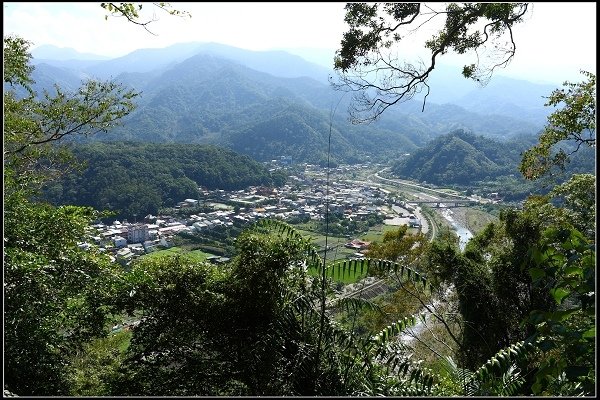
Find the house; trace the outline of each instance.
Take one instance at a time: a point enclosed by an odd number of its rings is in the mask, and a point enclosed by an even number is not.
[[[116,254],[116,259],[121,265],[125,265],[131,261],[134,256],[134,253],[128,248],[127,247],[120,249]]]
[[[140,243],[136,243],[134,244],[130,244],[127,246],[133,254],[142,255],[140,254],[145,254],[145,250],[142,244]]]
[[[116,236],[113,238],[114,244],[114,246],[117,248],[121,248],[126,246],[127,244],[127,240],[124,238],[120,236]]]
[[[366,249],[370,244],[370,242],[362,241],[358,239],[355,239],[350,242],[343,245],[347,248],[359,250]]]
[[[206,223],[200,222],[196,222],[192,225],[196,230],[196,231],[200,232],[204,230],[208,227]]]

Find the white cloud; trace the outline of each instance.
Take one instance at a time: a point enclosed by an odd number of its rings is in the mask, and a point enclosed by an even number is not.
[[[4,34],[15,33],[33,42],[34,46],[45,44],[74,48],[78,51],[116,57],[140,48],[163,47],[176,43],[197,41],[221,43],[252,50],[264,50],[278,48],[317,48],[334,50],[338,48],[346,25],[343,20],[345,3],[172,3],[175,9],[190,11],[192,18],[174,17],[152,7],[151,3],[145,3],[141,15],[150,18],[155,14],[159,19],[148,26],[158,36],[153,36],[140,27],[127,22],[122,18],[104,18],[105,12],[98,3],[4,3]],[[581,68],[595,71],[596,47],[596,3],[533,3],[532,12],[526,21],[515,28],[515,38],[517,42],[517,54],[510,66],[501,72],[502,74],[562,82],[565,78],[572,79]],[[413,37],[404,54],[411,53],[424,44],[420,34],[418,39]]]

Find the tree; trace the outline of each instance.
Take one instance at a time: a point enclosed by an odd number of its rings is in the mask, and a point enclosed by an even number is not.
[[[129,311],[140,310],[142,314],[139,326],[134,329],[129,352],[113,394],[146,395],[248,395],[345,394],[339,365],[334,362],[336,356],[335,337],[327,333],[317,372],[313,368],[319,319],[314,309],[318,295],[302,266],[307,260],[308,241],[297,236],[281,235],[257,227],[246,231],[236,239],[240,253],[230,264],[217,267],[181,257],[156,261],[144,260],[136,264],[126,278],[128,296],[123,297],[125,306]]]
[[[92,250],[87,251],[78,248],[77,243],[85,239],[88,234],[86,228],[100,215],[90,209],[71,206],[55,207],[45,204],[33,203],[19,192],[12,192],[4,195],[4,372],[6,387],[18,395],[69,395],[69,387],[67,379],[69,360],[89,338],[103,335],[112,312],[111,299],[114,294],[114,284],[119,280],[119,272],[106,256]],[[5,179],[5,185],[12,185],[13,181]]]
[[[595,337],[595,288],[596,284],[595,245],[577,230],[552,227],[544,231],[541,242],[532,249],[531,256],[535,266],[529,270],[534,286],[548,291],[556,303],[556,312],[539,309],[532,311],[527,322],[535,325],[535,333],[532,339],[539,342],[539,347],[543,352],[534,376],[532,390],[535,395],[551,395],[586,396],[595,394]]]
[[[595,175],[589,174],[574,174],[568,181],[554,187],[550,193],[553,198],[561,201],[561,205],[574,227],[585,235],[590,239],[594,237],[596,229],[595,211],[596,203],[596,179]]]
[[[108,12],[109,12],[111,17],[122,17],[126,18],[128,22],[141,26],[148,32],[154,35],[156,35],[148,29],[148,25],[158,19],[154,16],[148,20],[142,20],[140,16],[140,12],[143,8],[144,3],[111,3],[101,3],[100,6]],[[153,2],[152,5],[157,8],[168,13],[170,15],[192,18],[190,12],[173,9],[170,3],[162,2]],[[106,21],[110,15],[105,15]]]
[[[89,225],[103,215],[88,207],[56,206],[34,201],[43,185],[73,166],[69,151],[58,144],[66,137],[92,134],[110,129],[133,110],[136,93],[113,82],[85,81],[78,91],[68,92],[55,85],[53,93],[45,92],[39,96],[31,88],[30,42],[20,37],[6,36],[3,41],[4,78],[5,90],[3,95],[4,117],[4,323],[5,389],[20,395],[69,395],[72,390],[72,361],[91,339],[105,336],[114,312],[114,303],[121,276],[118,267],[93,247],[85,251],[77,244],[90,238]],[[19,89],[26,94],[21,96],[17,94]]]
[[[40,98],[30,87],[33,67],[27,64],[31,57],[28,50],[31,43],[19,37],[9,36],[4,38],[4,57],[9,67],[4,70],[4,82],[9,83],[13,89],[4,91],[4,157],[5,173],[12,174],[12,178],[19,187],[27,186],[31,190],[37,191],[43,183],[65,173],[69,167],[73,167],[72,158],[64,146],[59,146],[58,142],[65,137],[79,135],[86,136],[109,130],[134,109],[133,99],[139,94],[114,82],[85,81],[78,91],[70,93],[55,85],[55,93],[44,92]],[[15,89],[19,87],[25,88],[29,94],[22,98],[17,97]],[[6,186],[5,190],[12,190],[13,186]]]
[[[463,67],[463,75],[482,84],[487,83],[496,68],[508,65],[516,51],[512,27],[522,21],[528,7],[528,3],[450,3],[441,10],[428,3],[347,3],[345,20],[349,25],[349,30],[344,33],[340,48],[336,53],[334,68],[338,71],[339,81],[331,83],[336,89],[356,93],[349,111],[354,124],[376,119],[390,106],[411,99],[416,94],[426,90],[423,106],[430,89],[427,83],[439,57],[451,51],[461,54],[476,52],[476,62]],[[441,18],[445,18],[443,25],[436,34],[426,41],[425,47],[431,51],[431,57],[428,63],[411,64],[407,61],[398,59],[392,50],[403,41],[410,40],[410,35],[425,25],[430,25]],[[480,61],[487,54],[488,62],[480,65]]]
[[[552,167],[558,167],[563,169],[570,156],[577,151],[583,145],[595,148],[596,106],[596,77],[593,73],[581,71],[587,80],[577,83],[564,82],[565,89],[555,89],[548,98],[546,105],[556,107],[562,104],[562,108],[555,111],[548,117],[548,123],[539,137],[539,142],[523,154],[520,169],[525,178],[534,180],[551,171]],[[556,148],[560,144],[565,144],[567,141],[577,147],[568,155],[563,148]]]
[[[56,146],[55,142],[68,135],[87,134],[108,129],[131,111],[135,94],[112,83],[88,81],[75,93],[65,93],[57,87],[55,96],[45,92],[41,100],[30,88],[32,67],[27,63],[31,57],[28,51],[29,43],[20,37],[4,37],[4,57],[7,67],[4,72],[4,81],[13,88],[4,92],[4,288],[5,309],[4,318],[5,383],[7,388],[19,395],[69,395],[68,370],[71,357],[90,339],[104,334],[113,310],[111,300],[120,273],[106,256],[93,249],[86,251],[77,245],[89,238],[88,225],[102,215],[90,208],[69,206],[56,207],[33,200],[43,184],[62,171],[56,163],[68,162],[67,153]],[[15,91],[20,86],[29,93],[23,98],[18,98]]]

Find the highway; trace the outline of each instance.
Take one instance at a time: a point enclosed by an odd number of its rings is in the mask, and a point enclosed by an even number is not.
[[[381,177],[379,174],[389,168],[385,168],[377,172],[372,175],[378,179],[400,185],[412,187],[417,189],[421,191],[420,198],[427,197],[428,199],[423,200],[440,200],[440,198],[422,192],[424,191],[433,192],[448,198],[448,197],[458,199],[474,201],[480,202],[481,201],[470,197],[452,194],[442,191],[418,185],[410,182],[411,181],[399,180],[400,179],[395,180]]]

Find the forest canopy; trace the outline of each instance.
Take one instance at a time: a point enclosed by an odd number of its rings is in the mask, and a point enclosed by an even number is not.
[[[230,150],[207,145],[187,144],[167,144],[123,142],[76,144],[73,149],[74,156],[86,165],[82,171],[75,171],[62,179],[51,182],[46,188],[45,198],[55,204],[70,204],[91,206],[97,209],[114,211],[119,214],[114,217],[130,219],[156,213],[161,207],[172,207],[187,198],[198,199],[198,188],[232,190],[240,190],[250,186],[281,186],[285,181],[285,176],[276,171],[272,173],[263,165],[246,156],[238,154]]]

